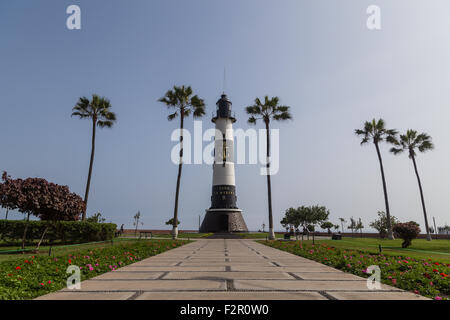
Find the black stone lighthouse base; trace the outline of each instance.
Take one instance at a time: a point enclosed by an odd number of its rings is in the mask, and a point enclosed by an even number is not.
[[[200,228],[200,233],[221,232],[248,232],[247,227],[242,215],[242,211],[238,209],[210,209],[206,210],[206,214],[204,219]]]

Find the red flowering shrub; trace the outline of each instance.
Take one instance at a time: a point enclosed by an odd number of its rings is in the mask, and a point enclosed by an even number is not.
[[[81,197],[74,193],[71,193],[68,187],[48,182],[47,180],[40,178],[13,179],[3,171],[2,178],[3,183],[0,183],[0,206],[10,209],[15,209],[27,215],[27,217],[22,239],[22,247],[24,249],[30,215],[36,216],[43,220],[54,222],[59,221],[63,221],[78,220],[80,214],[85,208],[85,204]],[[49,226],[45,230],[42,236],[44,236]]]
[[[402,248],[406,248],[412,244],[412,240],[416,238],[419,234],[421,230],[420,229],[417,223],[413,222],[408,222],[406,223],[398,223],[394,225],[393,230],[396,236],[402,239],[403,239]]]

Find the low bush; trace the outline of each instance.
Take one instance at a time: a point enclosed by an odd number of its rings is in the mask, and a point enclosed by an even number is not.
[[[63,243],[78,243],[109,240],[114,237],[117,226],[111,223],[99,223],[76,221],[61,221],[57,222],[43,221],[29,221],[27,233],[29,241],[40,239],[46,228],[49,227],[49,228],[45,235],[45,240],[50,243],[54,242]],[[7,242],[17,242],[22,238],[26,223],[26,221],[20,220],[0,220],[0,240]]]
[[[396,237],[403,239],[402,248],[406,248],[410,246],[412,244],[412,240],[416,238],[420,233],[420,229],[418,224],[414,222],[409,222],[405,223],[398,223],[394,225],[393,230]]]

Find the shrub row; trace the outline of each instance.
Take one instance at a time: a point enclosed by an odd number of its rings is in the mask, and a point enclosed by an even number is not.
[[[114,237],[117,226],[111,223],[99,223],[75,221],[61,221],[57,222],[37,221],[28,221],[27,239],[28,241],[40,239],[42,236],[46,228],[49,227],[44,238],[45,242],[78,243],[96,241],[103,241],[112,239]],[[13,242],[18,241],[22,238],[26,222],[22,220],[0,220],[0,240],[8,242]]]

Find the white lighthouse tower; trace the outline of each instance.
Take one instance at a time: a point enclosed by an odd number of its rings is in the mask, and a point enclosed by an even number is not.
[[[212,122],[215,123],[216,133],[214,155],[212,192],[211,201],[211,207],[206,210],[206,215],[200,228],[200,232],[247,232],[248,230],[242,215],[242,210],[238,209],[236,203],[237,201],[235,179],[234,156],[234,137],[232,124],[237,120],[231,115],[232,103],[228,99],[226,95],[222,94],[220,99],[216,102],[217,110],[216,116],[212,117]]]

